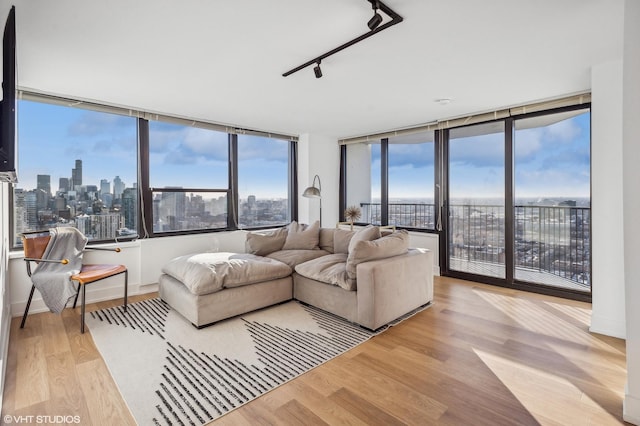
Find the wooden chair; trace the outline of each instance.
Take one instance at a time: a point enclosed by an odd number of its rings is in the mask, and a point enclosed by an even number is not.
[[[81,311],[81,333],[84,333],[85,323],[85,315],[86,285],[95,282],[117,275],[124,274],[124,310],[126,313],[127,307],[128,279],[128,271],[125,265],[111,264],[83,264],[80,272],[70,277],[71,280],[78,283],[77,293],[74,300],[73,309],[75,309],[81,289],[82,290]],[[27,273],[30,278],[32,274],[31,263],[49,262],[65,264],[69,263],[68,259],[46,259],[42,258],[51,237],[49,231],[37,231],[33,232],[26,232],[21,235],[24,250]],[[24,327],[35,288],[33,284],[30,293],[23,316],[20,328]],[[88,247],[84,250],[99,250],[120,252],[121,248],[104,248]]]

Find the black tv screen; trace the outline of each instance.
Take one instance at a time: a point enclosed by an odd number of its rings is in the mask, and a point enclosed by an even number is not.
[[[15,6],[12,6],[5,25],[3,40],[3,59],[2,102],[0,108],[0,123],[1,127],[0,136],[0,181],[17,182],[16,163],[16,139],[15,135],[16,127],[16,41],[15,18]]]

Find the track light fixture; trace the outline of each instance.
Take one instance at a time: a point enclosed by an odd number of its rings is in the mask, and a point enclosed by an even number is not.
[[[374,11],[374,16],[368,22],[369,31],[331,50],[310,60],[309,61],[282,74],[284,78],[302,69],[315,64],[314,71],[316,78],[322,77],[322,72],[320,68],[320,61],[353,45],[387,28],[403,21],[402,17],[379,0],[365,0],[371,4]],[[380,11],[392,19],[382,24],[383,19],[378,11]]]
[[[320,65],[321,61],[319,59],[317,62],[317,65],[313,68],[314,72],[316,78],[321,78],[322,76],[322,71],[320,67]]]
[[[368,21],[367,25],[371,31],[372,31],[378,27],[382,21],[383,20],[382,16],[378,13],[378,1],[374,0],[372,4],[373,10],[374,10],[374,14],[372,18]]]

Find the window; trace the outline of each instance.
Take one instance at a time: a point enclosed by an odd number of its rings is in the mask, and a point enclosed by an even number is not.
[[[62,226],[77,226],[91,241],[108,241],[139,236],[149,237],[211,231],[280,226],[295,218],[295,198],[291,201],[296,175],[296,137],[243,130],[240,136],[231,127],[153,114],[154,122],[141,117],[148,114],[138,111],[23,92],[18,104],[19,156],[20,181],[12,192],[12,246],[21,246],[20,233]]]
[[[411,135],[389,138],[388,147],[388,224],[408,228],[435,229],[434,190],[434,131]]]
[[[346,193],[347,205],[360,207],[362,212],[361,222],[379,225],[394,225],[405,228],[434,230],[435,226],[434,191],[434,131],[383,139],[377,143],[356,143],[347,145],[346,151],[347,165]]]
[[[228,133],[155,121],[149,124],[149,178],[152,203],[153,233],[162,233],[180,231],[227,228],[227,202],[229,183],[229,162]]]
[[[137,227],[137,150],[136,119],[119,115],[43,103],[22,100],[18,102],[19,168],[19,183],[15,186],[13,196],[13,246],[21,246],[20,233],[54,227],[71,226],[78,228],[92,241],[112,240],[118,237],[135,235]]]
[[[514,172],[515,260],[515,278],[524,281],[539,281],[551,286],[568,288],[579,291],[589,291],[591,284],[590,229],[590,109],[578,109],[559,113],[540,115],[514,121]]]
[[[246,228],[284,225],[290,221],[290,212],[288,198],[289,187],[288,183],[289,141],[248,135],[238,135],[238,228]]]

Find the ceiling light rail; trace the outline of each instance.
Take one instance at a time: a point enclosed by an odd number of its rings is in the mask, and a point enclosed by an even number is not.
[[[322,60],[378,33],[386,29],[403,21],[403,18],[381,1],[377,0],[365,0],[371,4],[374,11],[374,16],[368,21],[367,25],[370,31],[343,44],[292,69],[282,74],[283,78],[314,64],[315,64],[314,71],[317,79],[323,75],[320,69],[320,64]],[[377,11],[380,11],[387,15],[391,20],[381,25],[383,18]]]

